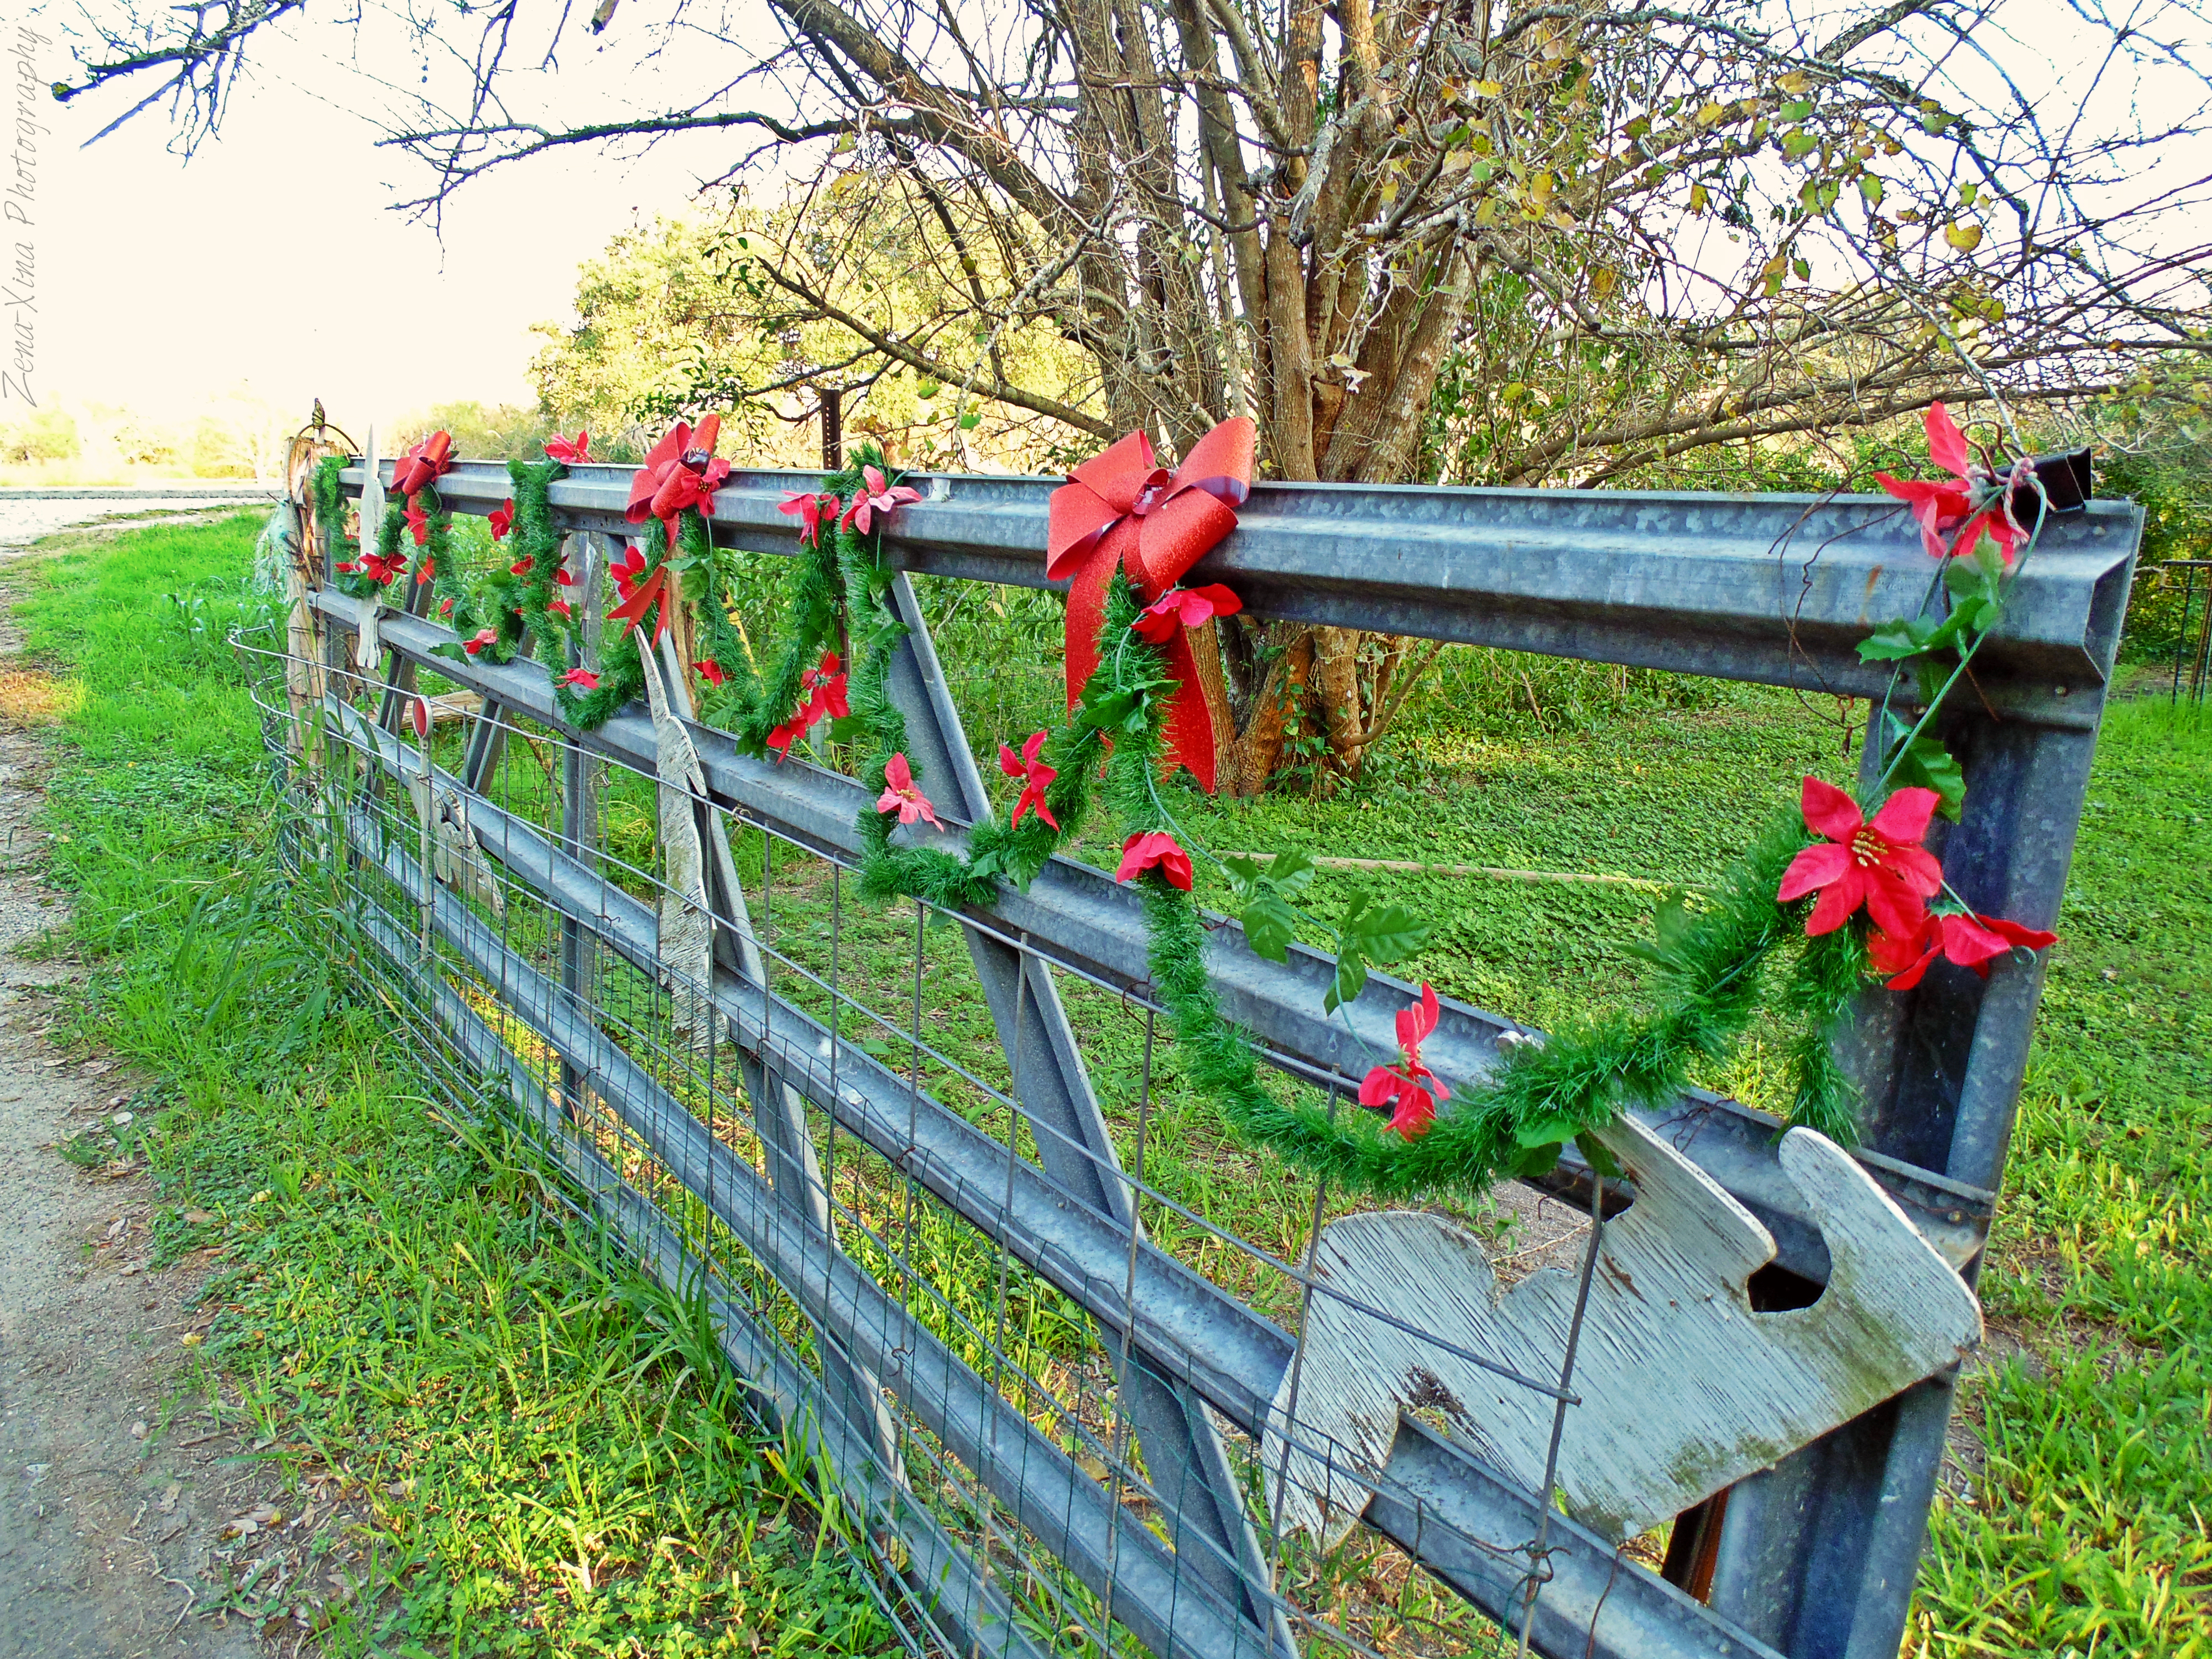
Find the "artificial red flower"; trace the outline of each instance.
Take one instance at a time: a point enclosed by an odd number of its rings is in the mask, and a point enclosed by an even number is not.
[[[1982,532],[1989,533],[2007,564],[2013,561],[2021,532],[2006,511],[2009,489],[2000,490],[1994,505],[1973,511],[1977,488],[1997,483],[1984,477],[1978,480],[1963,433],[1939,400],[1927,410],[1923,422],[1932,459],[1952,474],[1951,479],[1940,481],[1902,480],[1878,471],[1875,478],[1891,495],[1908,503],[1920,527],[1925,550],[1934,557],[1972,554]]]
[[[395,465],[394,493],[412,496],[451,470],[453,461],[450,434],[440,429],[425,438],[405,452]]]
[[[359,570],[381,584],[389,584],[404,569],[406,562],[399,553],[390,554],[371,553],[363,556],[358,565]]]
[[[556,572],[555,580],[560,586],[574,586],[575,578],[563,567]]]
[[[1024,780],[1023,787],[1012,815],[1011,823],[1018,826],[1025,812],[1033,809],[1042,821],[1057,831],[1060,827],[1046,800],[1046,790],[1057,776],[1056,769],[1043,763],[1038,757],[1048,735],[1042,728],[1027,739],[1018,757],[1009,744],[1001,744],[1000,763],[1002,771],[1009,777]]]
[[[477,654],[487,647],[494,643],[496,639],[496,630],[491,627],[485,627],[469,640],[463,642],[465,651],[471,655]]]
[[[441,602],[439,609],[439,614],[447,616],[451,614],[454,601],[451,599],[447,599]]]
[[[1400,1053],[1398,1065],[1374,1066],[1363,1082],[1358,1097],[1361,1105],[1372,1108],[1395,1103],[1389,1127],[1410,1141],[1425,1133],[1434,1120],[1437,1104],[1449,1098],[1449,1090],[1420,1060],[1419,1046],[1436,1029],[1440,1018],[1439,1001],[1431,985],[1423,982],[1419,1005],[1400,1011],[1395,1018]]]
[[[835,523],[840,510],[840,501],[836,495],[817,491],[795,491],[786,494],[780,508],[783,514],[798,515],[801,520],[799,543],[802,546],[815,544],[823,523]]]
[[[417,568],[415,579],[417,585],[430,584],[434,579],[434,558],[426,556]]]
[[[842,523],[865,535],[872,531],[875,514],[887,516],[901,505],[921,501],[920,492],[905,484],[889,485],[884,473],[872,465],[862,466],[863,484],[843,514]]]
[[[510,574],[519,577],[528,575],[534,568],[534,556],[526,556],[510,567]]]
[[[1970,967],[1986,979],[1991,961],[2016,947],[2037,951],[2056,942],[2056,933],[1976,913],[1945,912],[1930,915],[1918,935],[1899,937],[1877,930],[1868,938],[1869,956],[1876,971],[1887,978],[1890,988],[1905,991],[1917,986],[1937,955],[1958,965]]]
[[[549,612],[557,613],[564,617],[572,617],[572,608],[568,601],[564,599],[556,598],[548,601],[546,608]]]
[[[1826,840],[1801,851],[1788,868],[1776,896],[1787,903],[1818,889],[1820,896],[1805,925],[1808,936],[1821,935],[1842,927],[1863,904],[1877,928],[1893,936],[1917,936],[1927,917],[1927,900],[1942,889],[1941,866],[1920,843],[1940,798],[1934,790],[1908,787],[1893,793],[1869,823],[1849,793],[1809,775],[1803,782],[1802,808],[1807,825]]]
[[[765,746],[781,756],[786,756],[789,749],[808,729],[809,722],[806,718],[805,710],[802,710],[773,729],[765,739]]]
[[[625,517],[634,524],[657,518],[664,526],[672,551],[677,546],[678,520],[685,507],[709,508],[714,490],[730,472],[730,463],[713,454],[719,437],[719,416],[708,415],[696,429],[679,421],[656,445],[634,477]]]
[[[1212,584],[1194,589],[1172,588],[1145,610],[1132,624],[1133,631],[1151,642],[1164,643],[1180,629],[1196,629],[1212,618],[1236,614],[1243,609],[1240,599],[1224,584]]]
[[[900,824],[909,824],[920,817],[939,828],[933,806],[915,783],[908,762],[903,752],[895,753],[885,766],[886,787],[876,804],[878,812],[896,812]]]
[[[805,710],[806,724],[811,725],[825,715],[839,719],[848,717],[850,711],[848,697],[848,676],[842,670],[841,659],[835,652],[828,652],[817,668],[805,671],[801,678],[801,687],[810,694]]]
[[[575,438],[571,440],[557,434],[546,441],[544,451],[550,459],[567,464],[589,464],[591,459],[588,452],[589,438],[588,430],[580,430]]]
[[[500,506],[487,515],[492,537],[495,542],[503,538],[511,530],[514,512],[514,501],[509,497]]]
[[[1189,856],[1170,833],[1156,831],[1132,834],[1125,842],[1122,858],[1115,876],[1117,882],[1130,881],[1147,869],[1157,868],[1159,874],[1171,885],[1188,893],[1193,888],[1193,871]]]
[[[708,658],[695,664],[696,672],[710,684],[720,686],[726,683],[726,675],[716,661]]]
[[[626,548],[623,557],[611,562],[609,567],[609,574],[615,582],[622,597],[627,599],[632,596],[637,584],[646,573],[647,560],[641,548],[633,544]]]
[[[404,518],[416,545],[421,547],[427,544],[428,526],[426,514],[421,505],[418,495],[410,495],[404,512]]]
[[[574,667],[567,671],[562,678],[563,683],[568,685],[586,690],[597,690],[599,684],[599,676],[592,671],[580,667]]]

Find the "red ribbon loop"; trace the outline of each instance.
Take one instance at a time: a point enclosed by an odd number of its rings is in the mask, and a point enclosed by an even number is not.
[[[1249,417],[1223,421],[1198,442],[1171,476],[1156,464],[1147,435],[1135,431],[1077,468],[1049,500],[1047,573],[1051,580],[1071,580],[1066,623],[1066,685],[1071,708],[1098,665],[1098,637],[1112,573],[1122,567],[1145,602],[1155,601],[1237,526],[1236,508],[1249,496],[1256,448],[1256,426]],[[1216,732],[1187,633],[1178,629],[1164,647],[1169,672],[1180,683],[1165,723],[1170,752],[1211,793],[1216,787]]]

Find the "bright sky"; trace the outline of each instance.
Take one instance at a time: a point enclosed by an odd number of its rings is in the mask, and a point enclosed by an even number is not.
[[[39,393],[126,404],[150,414],[181,414],[241,386],[304,418],[314,397],[352,432],[446,398],[535,404],[525,372],[537,345],[532,322],[569,318],[577,265],[631,222],[682,207],[712,150],[659,151],[627,162],[580,152],[527,163],[471,185],[448,216],[443,240],[388,208],[421,186],[420,163],[373,146],[374,128],[284,80],[265,76],[234,101],[221,136],[187,163],[167,152],[167,125],[152,110],[87,150],[76,147],[118,107],[40,106],[56,129],[38,158],[39,216],[35,234],[39,285]],[[39,81],[52,81],[69,68],[59,45],[42,50]]]

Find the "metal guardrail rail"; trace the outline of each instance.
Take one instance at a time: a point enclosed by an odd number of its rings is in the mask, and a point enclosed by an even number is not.
[[[817,980],[764,959],[739,895],[717,917],[717,969],[697,989],[739,1058],[756,1155],[707,1122],[652,1038],[591,1000],[586,957],[671,994],[648,871],[620,872],[593,841],[591,760],[654,777],[654,727],[632,713],[586,734],[562,729],[544,669],[435,656],[452,634],[420,617],[385,617],[390,690],[425,667],[483,696],[485,709],[456,774],[441,774],[501,884],[544,915],[539,945],[522,949],[477,905],[424,879],[406,822],[389,811],[411,764],[387,695],[374,722],[331,704],[329,727],[360,764],[323,845],[344,845],[381,894],[358,893],[365,925],[460,1061],[504,1076],[601,1219],[664,1274],[695,1270],[724,1240],[775,1285],[811,1348],[716,1281],[725,1347],[776,1417],[816,1424],[825,1462],[902,1547],[879,1560],[904,1589],[908,1627],[987,1652],[1030,1650],[1004,1565],[1028,1586],[1052,1563],[1092,1599],[1097,1642],[1110,1626],[1157,1654],[1273,1653],[1349,1639],[1280,1589],[1279,1536],[1263,1552],[1222,1432],[1256,1439],[1297,1346],[1290,1332],[1135,1227],[1137,1207],[1174,1202],[1121,1168],[1054,984],[1054,971],[1146,1006],[1143,929],[1135,896],[1088,866],[1058,859],[1030,888],[956,917],[1013,1078],[1006,1088],[961,1073],[1007,1104],[1003,1139],[921,1084],[918,1015],[909,1074],[853,1046]],[[1914,525],[1883,500],[1262,486],[1194,580],[1229,580],[1256,614],[1862,695],[1882,689],[1851,647],[1875,619],[1916,608],[1929,575]],[[1405,1419],[1363,1519],[1443,1581],[1551,1655],[1893,1654],[1909,1599],[1950,1403],[1950,1381],[1934,1377],[1739,1486],[1705,1515],[1711,1592],[1701,1604],[1489,1468],[1468,1445]],[[1945,732],[1969,777],[1967,817],[1941,844],[1948,876],[1971,903],[2040,926],[2055,921],[2141,528],[2134,507],[2100,502],[2048,526],[1976,672],[1983,698]],[[1865,1168],[1954,1267],[1976,1272],[2027,1057],[2040,966],[1870,1003],[1849,1056],[1867,1095]],[[886,1298],[884,1256],[836,1184],[841,1136],[974,1231],[1007,1267],[1035,1276],[1090,1318],[1120,1417],[1102,1439],[1064,1400],[1057,1442],[1014,1404],[1009,1353],[984,1342],[988,1378],[912,1302]],[[1352,1089],[1413,990],[1377,974],[1342,1023],[1319,1017],[1327,958],[1296,949],[1287,966],[1255,957],[1232,923],[1216,929],[1209,963],[1224,1007],[1292,1079]],[[1042,586],[1046,479],[930,478],[885,541],[901,569]],[[856,860],[857,781],[799,761],[768,765],[694,724],[707,811],[837,868]],[[1821,1235],[1774,1160],[1771,1119],[1697,1092],[1645,1119],[1770,1226],[1784,1269],[1817,1285],[1828,1268]],[[987,803],[919,611],[902,580],[894,586],[915,633],[892,675],[919,763],[935,778],[949,845]],[[811,477],[746,471],[715,497],[716,541],[769,553],[796,551],[781,497]],[[558,824],[487,793],[505,730],[559,750]],[[629,469],[583,466],[552,491],[556,520],[577,533],[621,534]],[[1486,1071],[1514,1022],[1449,1002],[1429,1057],[1448,1076]],[[440,482],[456,511],[487,513],[512,490],[503,468],[471,462]],[[960,1470],[976,1492],[957,1520],[921,1499],[928,1458]],[[353,603],[325,591],[310,598],[335,631],[353,626]],[[1556,1184],[1587,1195],[1589,1173],[1570,1162]],[[374,692],[331,659],[329,684]],[[615,1127],[589,1130],[583,1100]]]

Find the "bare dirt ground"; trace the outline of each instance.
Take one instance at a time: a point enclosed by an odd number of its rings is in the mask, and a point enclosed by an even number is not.
[[[0,712],[0,1659],[131,1659],[154,1655],[239,1659],[266,1651],[257,1631],[222,1608],[238,1535],[234,1522],[276,1491],[275,1474],[183,1392],[191,1350],[183,1340],[206,1323],[194,1300],[209,1269],[203,1260],[153,1268],[149,1231],[155,1199],[142,1158],[123,1155],[88,1170],[64,1159],[58,1148],[88,1131],[128,1130],[132,1085],[106,1058],[65,1054],[47,1039],[57,998],[84,969],[65,955],[35,947],[68,917],[64,897],[41,884],[44,737],[35,726]],[[27,538],[56,529],[52,502],[31,520],[0,520],[0,663],[15,664],[21,635],[8,616],[11,570]],[[20,714],[37,696],[0,699]]]

